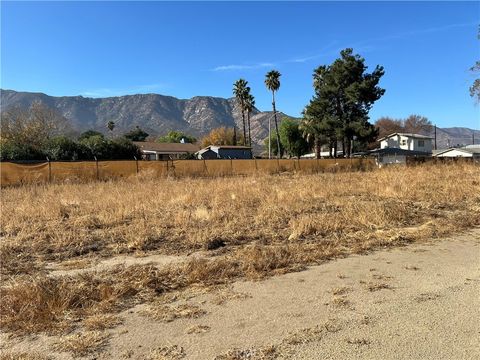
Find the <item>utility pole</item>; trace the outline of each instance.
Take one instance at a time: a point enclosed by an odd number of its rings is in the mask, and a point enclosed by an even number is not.
[[[437,128],[435,124],[434,127],[434,150],[437,150]]]
[[[476,144],[475,143],[475,137],[474,130],[472,130],[472,145]]]
[[[270,115],[268,122],[268,158],[271,159],[271,117]]]

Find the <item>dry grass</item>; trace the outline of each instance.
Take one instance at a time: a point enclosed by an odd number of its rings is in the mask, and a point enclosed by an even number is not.
[[[75,357],[82,357],[100,350],[106,345],[109,335],[107,334],[96,331],[91,331],[83,333],[78,333],[62,337],[54,346],[55,350],[62,352],[70,352]]]
[[[188,304],[172,305],[163,305],[156,303],[152,303],[143,313],[148,316],[160,321],[169,322],[173,321],[179,318],[197,318],[207,313],[206,311],[195,305]]]
[[[152,350],[145,360],[178,360],[182,359],[187,355],[183,348],[176,345],[170,345],[172,346],[167,346],[159,348]]]
[[[52,358],[47,356],[46,356],[36,353],[16,352],[12,352],[6,353],[2,351],[0,353],[0,360],[49,360]]]
[[[117,316],[110,314],[95,314],[90,316],[83,321],[83,326],[88,330],[103,330],[116,327],[122,323],[122,320]]]
[[[210,331],[210,326],[204,325],[194,325],[190,327],[186,330],[187,335],[188,334],[197,334],[204,333]]]
[[[378,291],[384,289],[392,289],[392,288],[389,284],[385,283],[377,282],[369,282],[364,286],[371,292],[373,292]]]
[[[3,283],[1,288],[0,325],[4,331],[22,334],[71,330],[80,325],[94,330],[100,321],[94,317],[115,313],[134,304],[157,299],[162,295],[195,287],[210,287],[231,282],[241,278],[256,279],[298,270],[337,257],[434,238],[480,225],[480,170],[473,164],[446,164],[384,169],[370,172],[203,179],[156,179],[145,177],[121,181],[80,184],[58,184],[1,189],[2,219],[0,252]],[[67,264],[74,267],[124,253],[143,254],[157,253],[183,255],[197,251],[209,253],[210,257],[197,257],[161,268],[149,265],[120,266],[102,271],[66,276],[49,277],[47,269],[50,262]]]

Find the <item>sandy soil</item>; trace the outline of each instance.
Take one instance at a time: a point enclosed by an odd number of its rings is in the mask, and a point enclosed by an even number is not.
[[[263,281],[245,281],[215,292],[179,299],[174,305],[197,306],[207,313],[193,318],[182,318],[169,322],[155,320],[143,314],[151,305],[140,305],[121,314],[124,323],[109,331],[111,335],[108,345],[87,359],[211,359],[223,354],[225,359],[279,358],[300,359],[480,359],[480,228],[460,236],[378,252],[362,256],[353,256],[310,268],[306,271],[279,276]],[[53,337],[41,336],[29,339],[10,339],[2,344],[3,349],[51,354],[51,345],[57,340]],[[72,356],[67,353],[54,353],[54,358],[68,359]]]

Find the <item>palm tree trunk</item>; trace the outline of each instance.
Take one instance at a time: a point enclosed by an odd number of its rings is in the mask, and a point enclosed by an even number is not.
[[[242,115],[243,131],[243,137],[244,135],[243,144],[245,147],[246,143],[246,131],[245,116],[245,112],[242,107]],[[243,105],[242,106],[243,108]]]
[[[281,148],[279,136],[278,122],[277,119],[275,103],[275,93],[276,92],[272,91],[272,104],[273,108],[275,125],[277,142],[277,156],[280,160],[281,156],[281,152],[282,154]]]
[[[235,146],[237,145],[236,136],[236,127],[234,123],[233,132],[233,145]]]
[[[248,133],[248,142],[250,147],[252,146],[251,139],[251,134],[250,117],[250,111],[247,111]]]

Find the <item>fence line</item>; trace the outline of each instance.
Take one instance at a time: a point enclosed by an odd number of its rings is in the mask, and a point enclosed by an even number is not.
[[[85,181],[102,180],[114,178],[126,178],[147,173],[155,177],[207,177],[241,175],[251,175],[259,173],[272,174],[285,172],[298,173],[306,173],[329,172],[357,170],[368,170],[376,167],[373,159],[305,159],[300,160],[294,159],[253,159],[249,160],[195,160],[149,161],[130,160],[126,161],[95,161],[28,163],[0,162],[1,186],[29,183],[41,183],[71,181]]]

